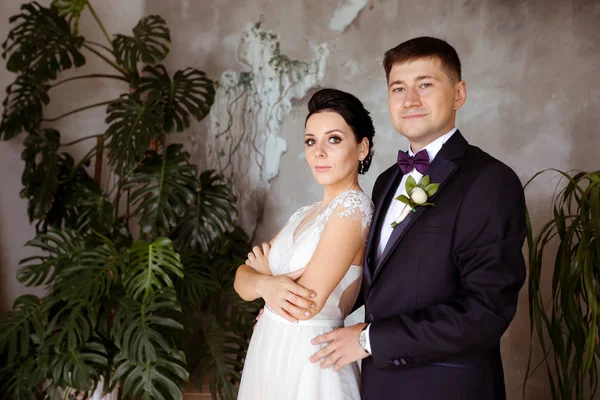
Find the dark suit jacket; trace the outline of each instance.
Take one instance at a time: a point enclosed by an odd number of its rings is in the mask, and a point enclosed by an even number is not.
[[[524,282],[526,269],[521,249],[526,235],[525,199],[521,182],[511,169],[478,148],[468,144],[458,130],[444,145],[431,164],[427,173],[433,183],[440,183],[438,191],[430,200],[436,207],[419,207],[393,231],[383,255],[377,260],[376,252],[381,224],[403,174],[395,164],[379,176],[374,186],[372,199],[376,207],[366,251],[363,288],[366,322],[371,322],[370,339],[373,356],[363,360],[361,391],[365,400],[395,399],[410,400],[505,400],[503,369],[500,354],[500,339],[515,314],[519,291]]]

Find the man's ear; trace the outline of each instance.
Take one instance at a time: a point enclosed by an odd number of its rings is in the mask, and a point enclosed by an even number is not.
[[[466,82],[462,80],[455,85],[454,107],[453,108],[455,111],[462,107],[462,105],[466,102],[467,94]]]

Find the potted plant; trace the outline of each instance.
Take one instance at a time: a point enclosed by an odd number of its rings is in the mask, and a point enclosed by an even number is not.
[[[533,229],[528,217],[529,234],[527,239],[529,255],[529,305],[531,336],[535,333],[540,342],[550,383],[552,398],[559,400],[594,398],[598,385],[598,369],[600,318],[600,171],[568,173],[552,169],[564,177],[566,185],[559,190],[553,199],[552,217],[537,230]],[[543,268],[548,266],[549,246],[559,245],[553,263],[551,290],[548,297],[543,297],[541,279]],[[525,383],[530,375],[532,358],[530,351]],[[545,170],[535,175],[527,184],[541,174],[550,170]]]
[[[37,236],[26,244],[43,254],[22,260],[16,277],[27,286],[44,286],[48,293],[42,298],[27,294],[15,300],[13,310],[0,316],[0,397],[9,399],[78,398],[109,393],[117,388],[120,397],[136,399],[180,399],[190,376],[200,384],[208,373],[213,395],[233,400],[251,330],[255,305],[243,302],[231,291],[234,272],[248,251],[248,238],[235,224],[235,198],[223,178],[210,169],[199,173],[181,144],[171,143],[172,134],[189,128],[190,119],[203,120],[214,101],[214,83],[195,67],[178,70],[172,76],[161,63],[169,51],[170,33],[163,18],[154,14],[141,19],[130,34],[109,36],[89,0],[54,0],[49,8],[33,2],[22,5],[20,13],[9,20],[13,25],[3,46],[7,69],[17,74],[15,81],[7,87],[0,127],[0,138],[8,141],[24,133],[22,188],[20,195],[27,200],[30,221],[36,224]],[[53,96],[52,88],[82,79],[109,79],[123,82],[123,95],[103,102],[78,107],[60,117],[46,118],[45,109]],[[93,107],[106,107],[106,131],[77,139],[94,141],[89,152],[77,161],[64,150],[72,143],[63,143],[52,122]],[[106,38],[106,43],[93,43],[77,31],[81,13],[89,11]],[[101,59],[108,70],[61,79],[61,72],[84,65],[88,56]],[[101,186],[105,158],[112,184]],[[86,167],[94,160],[94,176]]]

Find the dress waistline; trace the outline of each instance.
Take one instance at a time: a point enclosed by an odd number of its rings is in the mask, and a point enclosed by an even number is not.
[[[296,325],[315,326],[319,326],[344,327],[344,320],[331,320],[317,319],[313,318],[309,320],[300,320],[296,323],[291,322],[285,319],[279,315],[272,311],[266,306],[264,308],[263,317],[267,317],[277,321]]]

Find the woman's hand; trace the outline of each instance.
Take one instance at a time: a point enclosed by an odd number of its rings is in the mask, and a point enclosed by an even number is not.
[[[272,275],[270,267],[268,258],[270,250],[270,245],[267,243],[263,243],[262,248],[258,246],[253,246],[252,252],[248,253],[248,258],[244,263],[249,266],[258,272],[265,275]]]
[[[295,281],[302,276],[304,269],[284,275],[270,276],[262,278],[262,283],[258,289],[258,292],[269,308],[290,322],[298,322],[297,316],[302,316],[306,317],[312,315],[316,307],[316,303],[310,299],[316,297],[316,293],[297,284]]]

